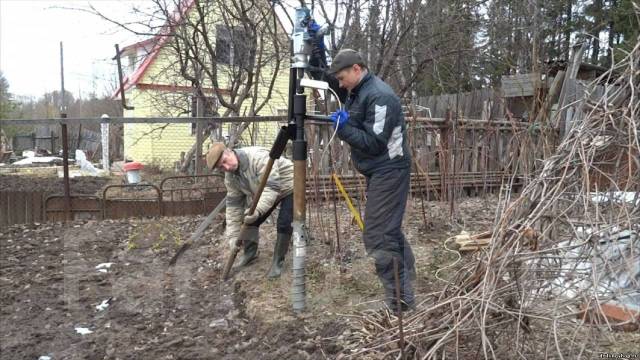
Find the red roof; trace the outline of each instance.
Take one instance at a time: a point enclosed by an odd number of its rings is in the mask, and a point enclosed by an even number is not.
[[[157,37],[153,37],[130,45],[128,45],[120,50],[122,53],[142,47],[146,47],[148,45],[153,43],[158,40]]]
[[[162,28],[159,33],[152,38],[133,44],[129,45],[122,49],[122,51],[133,49],[151,44],[154,44],[149,54],[145,58],[140,66],[131,74],[123,79],[123,86],[125,91],[139,83],[149,67],[154,61],[158,55],[161,49],[170,38],[170,36],[168,36],[176,25],[181,23],[184,15],[190,10],[195,3],[195,0],[183,0],[183,6],[178,7],[167,22]],[[113,98],[117,97],[121,90],[120,86],[112,95]]]

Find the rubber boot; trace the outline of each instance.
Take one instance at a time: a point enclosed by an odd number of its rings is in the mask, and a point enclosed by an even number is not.
[[[243,254],[240,260],[239,266],[247,266],[251,264],[258,256],[259,232],[259,227],[249,227],[246,233],[246,238],[240,240],[243,240],[243,248],[244,246]]]
[[[393,266],[387,265],[393,261],[387,261],[376,264],[377,275],[383,286],[385,294],[384,300],[386,304],[392,312],[397,314],[400,311],[407,311],[413,309],[415,306],[415,297],[411,277],[411,269],[400,269],[399,277],[400,293],[400,304],[398,304],[396,293],[395,271],[393,270]]]
[[[278,233],[276,242],[274,248],[274,252],[272,265],[267,276],[268,278],[272,279],[279,278],[281,275],[284,261],[290,245],[291,238],[291,234],[282,233]]]
[[[400,294],[401,302],[399,307],[397,303],[395,284],[384,284],[385,292],[385,300],[384,298],[386,304],[392,312],[396,314],[400,311],[410,311],[415,309],[415,301],[412,284],[406,281],[404,286],[401,290]]]

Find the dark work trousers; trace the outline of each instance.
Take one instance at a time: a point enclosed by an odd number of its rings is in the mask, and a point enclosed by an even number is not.
[[[367,178],[367,198],[365,212],[363,240],[367,254],[374,259],[376,272],[385,290],[385,301],[392,309],[397,310],[395,297],[394,257],[398,260],[401,300],[409,306],[413,307],[415,302],[412,281],[415,277],[415,260],[413,252],[402,231],[402,225],[410,184],[410,168],[403,169],[390,169],[375,173]]]
[[[285,234],[292,234],[293,208],[293,193],[276,202],[264,215],[257,219],[253,226],[260,226],[270,215],[275,209],[279,205],[280,207],[277,220],[277,232]]]

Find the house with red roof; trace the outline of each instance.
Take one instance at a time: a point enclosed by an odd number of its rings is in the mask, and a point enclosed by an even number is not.
[[[121,90],[125,93],[126,105],[132,109],[124,109],[124,117],[169,117],[192,116],[196,96],[192,82],[184,77],[179,66],[179,57],[172,33],[188,21],[196,5],[194,0],[187,0],[173,13],[157,35],[125,47],[120,52],[123,74],[123,85],[112,96],[119,99]],[[181,154],[188,152],[195,142],[195,126],[189,123],[179,124],[136,124],[124,124],[124,150],[126,159],[157,165],[163,168],[173,168],[181,158]],[[230,77],[238,71],[237,63],[248,57],[243,51],[242,36],[233,37],[237,27],[231,27],[212,17],[209,23],[211,43],[215,46],[216,59],[217,87],[205,78],[201,87],[204,94],[205,116],[223,115],[226,109],[218,100],[218,94],[228,100],[242,88],[230,81]],[[280,115],[286,110],[288,89],[288,53],[278,54],[283,59],[276,67],[273,62],[266,63],[255,72],[249,98],[244,102],[238,115],[244,116],[253,115],[249,103],[254,99],[259,103],[266,103],[255,115]],[[252,126],[253,131],[262,131],[261,142],[253,144],[269,146],[273,139],[267,136],[272,133],[274,138],[279,124],[258,123]],[[287,37],[280,23],[276,21],[275,34],[281,35],[284,50],[288,52]],[[258,26],[271,27],[262,31],[274,31],[274,22],[265,21]],[[224,124],[217,135],[224,137],[229,128]],[[263,44],[261,49],[272,49],[271,44]],[[204,153],[209,145],[209,139],[204,145]],[[270,41],[267,36],[257,41]]]

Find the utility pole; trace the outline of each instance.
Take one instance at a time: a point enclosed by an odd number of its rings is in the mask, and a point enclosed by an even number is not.
[[[63,153],[63,170],[64,182],[63,180],[64,188],[64,205],[65,219],[70,222],[71,219],[71,200],[70,195],[69,172],[69,166],[68,161],[69,157],[67,124],[63,122],[61,126]],[[67,117],[66,108],[64,78],[63,44],[64,43],[60,42],[60,60],[61,82],[61,93],[60,116],[63,119]]]

